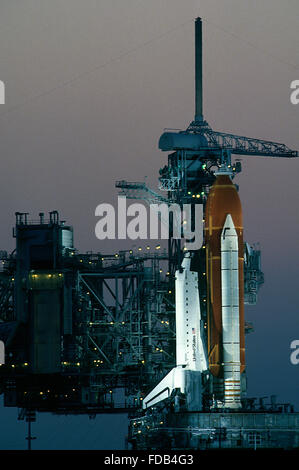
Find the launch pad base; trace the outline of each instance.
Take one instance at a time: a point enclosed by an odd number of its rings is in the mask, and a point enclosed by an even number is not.
[[[269,412],[185,412],[162,414],[152,409],[152,413],[131,420],[129,441],[134,449],[143,450],[156,449],[189,450],[230,449],[282,449],[286,450],[299,448],[299,413]]]

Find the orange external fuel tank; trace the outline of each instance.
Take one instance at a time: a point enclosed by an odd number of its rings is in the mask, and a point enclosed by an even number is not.
[[[204,231],[205,235],[206,257],[207,293],[207,317],[208,339],[208,350],[209,368],[213,376],[221,378],[223,375],[222,365],[223,361],[222,349],[222,308],[221,285],[221,234],[227,215],[230,214],[233,220],[238,237],[239,296],[240,346],[240,374],[245,370],[245,341],[244,318],[244,265],[243,242],[243,233],[242,210],[240,199],[236,188],[229,176],[224,174],[219,174],[211,189],[207,199],[205,211],[205,226]]]

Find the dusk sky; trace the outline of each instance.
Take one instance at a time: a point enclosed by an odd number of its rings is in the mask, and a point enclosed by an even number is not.
[[[299,79],[299,5],[298,0],[119,0],[2,0],[0,7],[0,78],[6,85],[6,104],[0,105],[1,213],[0,249],[10,251],[15,247],[12,232],[16,211],[29,213],[36,220],[39,212],[59,211],[61,218],[74,227],[75,247],[81,251],[110,252],[131,247],[130,241],[101,242],[95,238],[95,207],[102,202],[115,203],[117,198],[116,180],[145,181],[157,191],[159,170],[167,161],[167,154],[159,151],[157,141],[165,128],[186,128],[194,116],[194,18],[203,17],[204,53],[204,117],[214,129],[283,143],[299,151],[299,107],[290,103],[290,82]],[[299,275],[299,214],[299,158],[295,160],[241,156],[243,171],[234,181],[239,185],[243,211],[245,240],[251,244],[260,242],[265,280],[256,306],[246,308],[246,320],[253,322],[255,331],[246,337],[248,396],[269,396],[277,393],[279,402],[293,403],[299,411],[299,367],[290,363],[290,342],[299,338]],[[32,444],[34,449],[123,449],[127,425],[126,416],[98,416],[94,421],[84,417],[60,417],[39,414],[32,433],[39,438]],[[26,449],[25,423],[17,422],[17,409],[4,409],[0,398],[0,449]]]

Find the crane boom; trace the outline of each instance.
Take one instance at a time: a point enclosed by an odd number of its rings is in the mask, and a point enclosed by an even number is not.
[[[193,121],[187,129],[185,133],[190,133],[200,135],[205,137],[208,143],[209,147],[229,150],[231,154],[240,155],[267,156],[271,157],[294,158],[298,157],[298,152],[291,149],[284,144],[276,142],[269,141],[226,133],[222,132],[214,131],[206,122],[200,123]]]

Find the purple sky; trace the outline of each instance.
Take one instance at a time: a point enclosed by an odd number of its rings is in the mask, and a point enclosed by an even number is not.
[[[51,0],[40,2],[36,0],[2,0],[0,8],[0,79],[6,84],[6,104],[0,107],[1,200],[2,228],[0,232],[0,248],[9,251],[15,247],[11,234],[15,211],[29,211],[34,219],[42,211],[59,210],[61,217],[74,226],[76,247],[82,251],[112,251],[132,245],[127,243],[100,242],[94,236],[94,210],[100,202],[115,202],[117,194],[113,184],[119,179],[143,182],[145,175],[149,184],[156,190],[159,168],[166,163],[167,156],[157,149],[158,140],[165,127],[186,128],[194,115],[194,17],[201,16],[204,21],[204,115],[214,129],[282,142],[299,150],[299,106],[290,104],[290,83],[299,78],[299,0],[205,0],[199,1],[159,0]],[[295,403],[298,410],[298,367],[290,364],[290,341],[299,339],[298,312],[299,219],[298,215],[299,189],[299,160],[243,157],[243,173],[237,177],[244,213],[245,238],[249,243],[260,242],[265,280],[257,307],[246,308],[246,319],[254,323],[255,332],[247,337],[248,389],[251,396],[277,394],[280,400]],[[23,448],[25,441],[21,438],[14,440],[16,448]],[[8,436],[0,446],[10,445]],[[53,448],[62,444],[54,439]],[[41,439],[33,445],[43,446]]]

